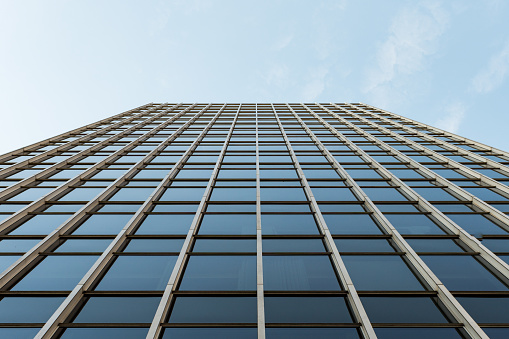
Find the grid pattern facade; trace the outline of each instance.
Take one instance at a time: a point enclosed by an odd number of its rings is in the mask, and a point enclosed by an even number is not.
[[[294,104],[148,104],[1,156],[0,158],[0,338],[464,338],[509,338],[509,153],[362,103]]]

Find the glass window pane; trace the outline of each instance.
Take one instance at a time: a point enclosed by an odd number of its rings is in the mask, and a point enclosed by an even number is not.
[[[256,256],[191,256],[187,265],[181,282],[179,288],[181,290],[203,290],[222,291],[227,290],[231,291],[238,290],[256,290]]]
[[[122,228],[126,225],[129,220],[131,219],[132,215],[118,214],[114,215],[106,214],[94,214],[83,223],[79,227],[73,234],[78,235],[83,235],[96,234],[100,235],[113,234],[118,234]]]
[[[0,328],[0,337],[3,338],[11,338],[16,339],[33,338],[39,332],[40,328]]]
[[[339,252],[394,252],[395,250],[386,239],[333,239]]]
[[[452,328],[374,328],[378,339],[410,338],[415,339],[427,339],[431,338],[436,339],[452,339],[456,338],[460,339],[463,338],[456,329]]]
[[[317,201],[356,201],[358,200],[350,189],[346,188],[330,187],[313,187],[312,190],[313,195]]]
[[[307,199],[302,188],[298,187],[280,187],[276,188],[266,187],[261,187],[261,200],[264,201],[307,201]]]
[[[193,247],[193,252],[256,252],[256,239],[197,239]]]
[[[60,338],[65,339],[109,339],[113,338],[132,339],[144,338],[147,334],[149,328],[67,328],[64,333]]]
[[[69,214],[39,214],[30,219],[14,230],[8,234],[13,235],[44,235],[48,234],[54,230],[72,216]]]
[[[453,239],[406,239],[409,245],[417,252],[465,252]]]
[[[73,322],[76,323],[151,323],[155,314],[158,305],[160,301],[160,297],[91,297],[86,303]]]
[[[0,318],[2,323],[45,323],[64,300],[64,297],[4,297],[0,302]]]
[[[420,255],[421,258],[445,285],[449,290],[456,291],[500,291],[507,290],[507,287],[484,267],[472,256],[444,255]]]
[[[429,218],[423,214],[385,214],[390,223],[402,234],[445,234],[445,232],[441,229]]]
[[[202,219],[199,231],[199,235],[224,235],[235,234],[239,235],[244,234],[256,234],[256,214],[205,214]]]
[[[357,290],[414,290],[419,291],[424,289],[423,287],[401,257],[396,255],[385,255],[381,256],[369,255],[346,255],[342,257],[349,274],[355,285]]]
[[[283,290],[288,291],[292,290],[296,291],[313,290],[337,290],[341,289],[331,262],[328,256],[281,256],[263,256],[264,286],[264,290]]]
[[[427,297],[408,297],[361,297],[362,303],[371,322],[376,323],[447,323],[448,321],[435,304],[431,298]]]
[[[324,252],[325,248],[322,239],[263,239],[263,245],[262,247],[264,252]]]
[[[38,243],[43,240],[41,239],[30,239],[26,240],[22,239],[5,239],[0,241],[0,252],[26,252],[32,248]]]
[[[177,259],[177,256],[119,256],[96,288],[96,290],[164,290],[167,284]]]
[[[331,233],[340,235],[349,234],[380,234],[382,233],[380,229],[376,224],[374,220],[367,214],[324,214],[323,216]]]
[[[169,319],[168,323],[256,323],[257,319],[256,297],[176,297]]]
[[[166,328],[163,335],[162,339],[171,339],[175,338],[186,339],[201,339],[205,338],[210,339],[237,339],[241,338],[246,339],[257,339],[257,328]]]
[[[261,222],[262,226],[262,233],[265,235],[304,234],[318,234],[318,229],[312,214],[262,214]]]
[[[169,234],[170,235],[184,235],[188,233],[192,222],[194,218],[194,214],[149,214],[143,221],[136,232],[137,235]]]
[[[266,328],[265,332],[267,339],[307,339],[311,338],[328,339],[355,339],[360,338],[359,334],[357,329],[353,328],[303,328],[299,327],[297,328]]]
[[[507,234],[507,232],[483,216],[478,214],[446,214],[449,218],[469,233],[479,238],[486,234]]]
[[[180,252],[184,243],[184,239],[132,239],[129,243],[124,252]]]
[[[72,290],[99,257],[97,256],[48,256],[25,276],[25,277],[12,288],[13,291],[29,291],[40,290],[38,291]]]
[[[111,243],[114,239],[68,239],[53,252],[103,252]]]
[[[506,311],[509,309],[509,298],[499,297],[455,297],[460,303],[473,318],[477,323],[509,323],[509,312]]]
[[[352,319],[344,297],[328,297],[265,297],[265,315],[267,323],[351,323]]]

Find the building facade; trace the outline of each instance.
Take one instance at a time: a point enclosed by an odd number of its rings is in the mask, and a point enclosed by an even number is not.
[[[0,338],[312,338],[509,338],[509,153],[362,103],[292,104],[149,104],[0,156]]]

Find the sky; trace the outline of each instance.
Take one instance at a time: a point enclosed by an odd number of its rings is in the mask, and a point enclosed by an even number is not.
[[[0,0],[0,155],[41,140],[150,102],[363,102],[458,134],[509,152],[508,126],[509,120],[509,0],[448,0],[444,1],[390,0],[306,0],[180,0],[176,1],[90,0]]]

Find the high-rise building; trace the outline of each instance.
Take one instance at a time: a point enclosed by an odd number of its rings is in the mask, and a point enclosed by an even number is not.
[[[509,338],[509,153],[362,103],[296,104],[149,104],[0,156],[0,270],[0,338],[270,338],[448,338]]]

